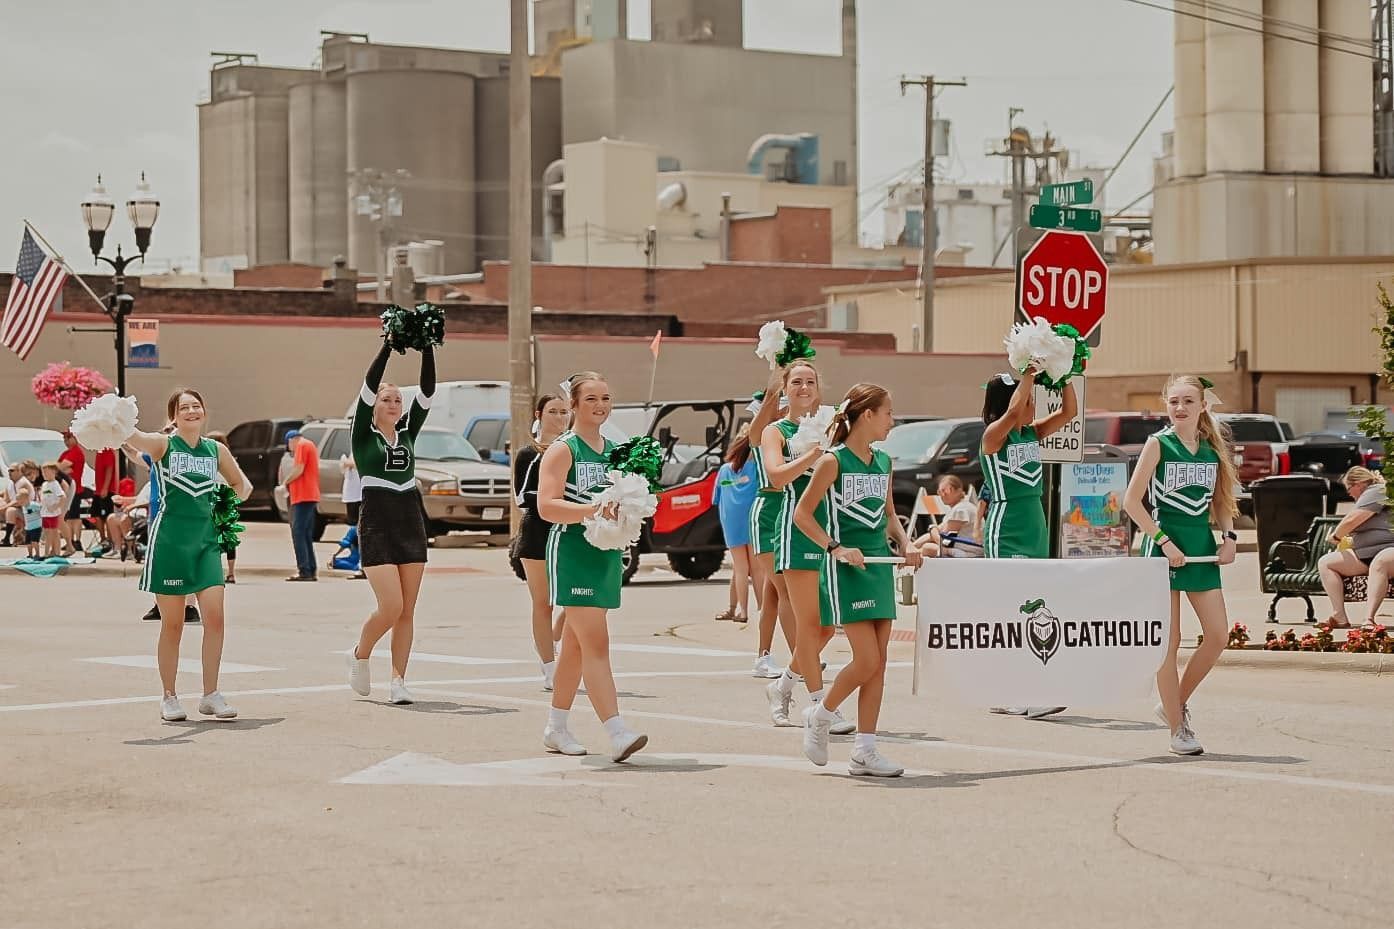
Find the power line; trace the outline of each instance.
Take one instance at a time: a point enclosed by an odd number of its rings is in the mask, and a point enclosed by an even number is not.
[[[1282,35],[1264,28],[1245,25],[1151,2],[1147,0],[1123,0],[1129,3],[1225,26],[1236,29],[1261,35],[1351,55],[1373,61],[1380,60],[1375,55],[1357,50],[1340,47],[1294,36]],[[1356,41],[1351,38],[1344,41]]]
[[[1175,3],[1184,3],[1206,10],[1212,10],[1260,23],[1278,25],[1291,30],[1318,37],[1325,37],[1332,41],[1341,41],[1356,45],[1369,44],[1369,38],[1353,37],[1262,14],[1256,13],[1215,0],[1174,0]]]

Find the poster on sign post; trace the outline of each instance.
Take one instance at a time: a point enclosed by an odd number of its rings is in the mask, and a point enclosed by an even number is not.
[[[917,573],[918,605],[916,655],[918,695],[970,706],[1116,706],[1146,700],[1153,691],[1155,675],[1167,652],[1170,634],[1170,593],[1167,564],[1160,558],[1103,558],[1086,560],[1013,559],[927,559]]]
[[[1122,507],[1128,481],[1128,462],[1123,460],[1071,463],[1062,466],[1059,491],[1060,537],[1060,558],[1077,558],[1127,557],[1130,551],[1130,522]]]
[[[126,367],[131,368],[159,368],[159,319],[130,318],[126,320],[127,354]]]

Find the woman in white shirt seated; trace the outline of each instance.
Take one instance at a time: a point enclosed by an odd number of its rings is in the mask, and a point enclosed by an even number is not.
[[[977,505],[967,500],[967,488],[957,475],[945,475],[940,479],[937,489],[938,497],[949,508],[938,525],[916,540],[914,544],[919,547],[924,557],[982,557],[981,539],[979,531]]]

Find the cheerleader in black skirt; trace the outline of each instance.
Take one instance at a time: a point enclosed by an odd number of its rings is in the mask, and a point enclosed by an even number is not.
[[[544,681],[544,690],[551,691],[555,669],[555,642],[560,639],[564,614],[553,624],[545,559],[548,535],[552,525],[537,513],[538,470],[542,455],[550,444],[569,428],[570,412],[566,398],[548,394],[538,398],[532,430],[534,442],[513,456],[513,480],[516,502],[522,513],[518,536],[514,540],[514,553],[523,566],[532,604],[532,631]]]
[[[391,349],[386,342],[367,371],[352,426],[352,452],[362,480],[363,498],[358,519],[362,567],[376,596],[377,608],[363,626],[357,646],[348,656],[350,687],[363,697],[372,693],[368,660],[377,642],[391,629],[392,677],[389,700],[394,704],[410,704],[415,700],[403,684],[414,632],[414,612],[427,560],[427,530],[424,508],[415,479],[414,442],[425,422],[435,387],[435,364],[431,347],[422,352],[419,392],[405,411],[401,391],[396,385],[381,383]]]

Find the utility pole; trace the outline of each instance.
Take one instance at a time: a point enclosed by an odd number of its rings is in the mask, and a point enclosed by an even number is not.
[[[924,177],[922,205],[922,247],[921,270],[922,306],[922,351],[933,352],[934,329],[933,314],[934,308],[935,256],[937,249],[937,225],[934,212],[933,144],[934,102],[936,88],[952,86],[963,87],[968,85],[965,80],[952,81],[938,80],[933,76],[922,75],[916,78],[901,76],[900,89],[903,97],[907,85],[924,87],[925,97]]]
[[[510,400],[510,452],[516,455],[530,440],[533,409],[534,377],[532,361],[532,295],[531,278],[532,212],[531,117],[528,0],[510,0],[509,115],[509,299],[508,324]],[[512,509],[511,523],[514,533],[518,528],[520,514],[515,505]]]

